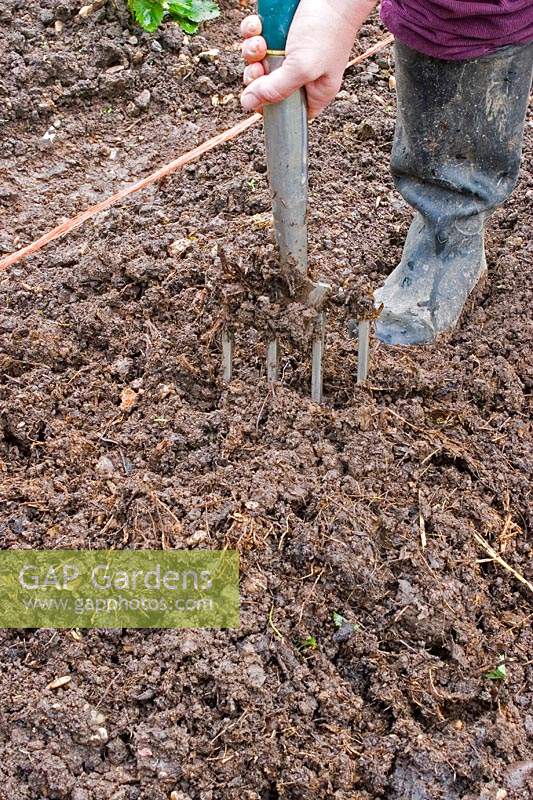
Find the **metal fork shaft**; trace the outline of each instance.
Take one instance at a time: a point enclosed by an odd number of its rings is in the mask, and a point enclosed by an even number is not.
[[[264,124],[268,172],[271,190],[275,233],[281,262],[286,265],[291,259],[302,273],[306,274],[308,266],[307,231],[308,178],[308,129],[305,91],[301,89],[280,103],[264,106]],[[270,55],[267,60],[269,72],[281,67],[284,56]]]
[[[308,191],[308,126],[305,90],[301,89],[280,103],[264,106],[264,123],[268,172],[271,191],[275,234],[281,264],[289,267],[293,265],[305,276],[308,271],[308,246],[307,223]],[[317,332],[313,345],[312,397],[318,403],[322,397],[322,362],[324,318],[321,314],[317,324]],[[279,344],[276,338],[268,345],[268,380],[276,380],[279,372]],[[284,55],[269,55],[267,60],[269,72],[281,67]]]

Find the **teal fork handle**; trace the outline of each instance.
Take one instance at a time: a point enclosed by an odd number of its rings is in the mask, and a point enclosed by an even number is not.
[[[284,51],[285,49],[289,30],[300,0],[258,0],[258,13],[262,20],[263,26],[263,35],[266,40],[268,49],[272,51]]]

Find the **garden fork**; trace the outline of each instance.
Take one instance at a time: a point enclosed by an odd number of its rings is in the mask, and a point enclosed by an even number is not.
[[[268,172],[271,192],[275,233],[282,273],[289,275],[295,270],[300,273],[303,287],[298,300],[316,311],[313,332],[311,394],[313,401],[320,403],[322,399],[325,322],[324,306],[332,287],[322,282],[312,283],[308,276],[308,244],[307,221],[308,193],[308,128],[306,95],[303,87],[281,103],[265,105],[263,113]],[[299,0],[258,0],[258,12],[262,20],[263,35],[267,43],[267,68],[269,72],[281,67],[285,57],[285,50],[289,29],[299,4]],[[363,320],[359,325],[359,351],[358,384],[364,383],[368,372],[369,323]],[[269,342],[267,350],[267,374],[270,384],[279,379],[280,340],[276,337]],[[232,333],[225,331],[223,336],[224,381],[231,381],[234,342]]]
[[[321,402],[322,396],[325,313],[322,309],[330,287],[323,283],[312,284],[307,278],[308,267],[307,211],[308,201],[308,127],[305,89],[301,89],[282,102],[265,106],[263,113],[268,172],[272,199],[274,226],[281,268],[286,275],[296,270],[303,276],[304,292],[298,299],[317,311],[313,335],[311,397],[316,402]],[[267,68],[270,72],[282,66],[285,55],[285,45],[292,20],[300,0],[258,0],[258,12],[262,19],[264,37],[267,43]],[[267,350],[267,374],[269,382],[275,382],[279,376],[280,343],[277,337],[269,342]],[[224,378],[231,381],[233,353],[233,336],[227,331],[223,337]]]

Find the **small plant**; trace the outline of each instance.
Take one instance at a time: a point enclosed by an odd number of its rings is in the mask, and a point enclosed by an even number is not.
[[[185,33],[190,34],[196,33],[201,23],[219,16],[220,11],[217,3],[212,0],[128,0],[128,6],[135,20],[145,31],[152,32],[158,29],[165,17],[169,17],[177,22]]]
[[[498,662],[497,666],[493,669],[486,673],[485,672],[484,678],[495,681],[501,681],[505,680],[507,676],[507,672],[505,664],[505,656],[501,655]]]
[[[343,615],[338,612],[333,612],[333,622],[335,626],[335,627],[340,628],[344,626],[347,622],[346,618]]]
[[[301,640],[299,646],[299,650],[308,650],[313,651],[318,648],[318,643],[316,637],[311,635],[307,637],[302,639]]]

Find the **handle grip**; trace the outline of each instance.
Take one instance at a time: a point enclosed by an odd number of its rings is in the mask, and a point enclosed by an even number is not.
[[[258,0],[258,13],[262,20],[263,26],[263,35],[266,40],[268,49],[272,51],[284,51],[290,27],[300,0]]]

